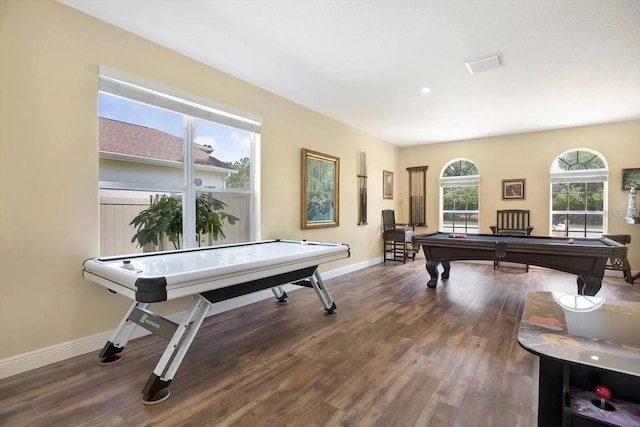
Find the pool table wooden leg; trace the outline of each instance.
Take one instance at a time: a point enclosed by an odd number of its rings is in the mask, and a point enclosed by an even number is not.
[[[438,270],[437,268],[440,263],[443,267],[443,272],[441,276],[442,279],[445,280],[449,278],[450,268],[450,261],[433,261],[427,260],[426,264],[426,268],[430,276],[430,279],[427,284],[427,288],[436,288],[438,279]]]
[[[630,264],[629,263],[627,258],[623,259],[623,271],[624,277],[626,282],[630,284],[634,284],[634,281],[640,278],[640,273],[635,274],[637,275],[632,275]]]
[[[450,261],[446,260],[448,261],[442,261],[441,263],[444,269],[442,275],[441,274],[441,279],[445,280],[449,278],[450,270]]]
[[[587,276],[581,275],[577,277],[578,294],[583,295],[591,296],[595,296],[601,288],[602,281],[601,278],[596,277],[592,276]]]
[[[438,276],[438,272],[437,267],[440,263],[441,262],[436,262],[428,260],[427,260],[426,264],[426,268],[430,276],[430,278],[427,284],[428,289],[429,288],[436,288],[437,286]]]

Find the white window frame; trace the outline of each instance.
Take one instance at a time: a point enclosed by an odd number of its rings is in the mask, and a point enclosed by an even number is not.
[[[444,165],[440,172],[439,187],[439,229],[444,231],[444,214],[445,212],[443,208],[444,200],[444,188],[472,186],[478,187],[478,210],[465,210],[464,213],[475,213],[478,217],[478,229],[473,234],[479,233],[480,216],[479,214],[480,194],[479,190],[480,180],[480,175],[469,175],[448,177],[444,177],[443,175],[447,168],[453,163],[461,161],[465,161],[474,164],[478,170],[477,164],[469,159],[463,158],[457,158],[451,160]],[[446,211],[455,213],[458,211]],[[469,233],[468,228],[465,232]]]
[[[582,183],[603,182],[603,211],[573,211],[567,214],[594,214],[601,213],[603,226],[602,234],[606,234],[608,229],[608,179],[610,172],[606,158],[596,150],[585,148],[573,148],[563,152],[553,159],[550,170],[549,203],[549,236],[553,235],[554,230],[553,215],[559,213],[553,210],[553,184],[566,183],[566,184],[577,183]],[[556,167],[558,160],[567,154],[576,151],[588,152],[598,157],[604,164],[606,168],[561,171]]]
[[[251,240],[260,240],[261,233],[260,226],[260,134],[262,118],[258,116],[238,110],[180,90],[166,86],[104,66],[99,66],[99,90],[106,93],[179,113],[185,115],[185,141],[191,141],[194,127],[192,116],[198,118],[251,132],[254,137],[251,147],[250,190],[231,189],[215,190],[217,192],[250,194],[250,215],[249,234]],[[183,205],[183,248],[197,248],[195,216],[195,199],[198,189],[194,183],[194,172],[197,168],[193,161],[193,143],[184,143],[183,181],[181,186],[167,185],[153,185],[124,182],[99,181],[99,189],[136,190],[152,190],[182,193],[185,201]],[[194,203],[186,202],[193,199]]]

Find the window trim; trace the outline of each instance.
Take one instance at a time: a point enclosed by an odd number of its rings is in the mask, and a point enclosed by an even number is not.
[[[563,214],[567,212],[567,216],[573,214],[577,215],[602,214],[602,234],[608,233],[608,215],[606,214],[608,210],[608,180],[610,172],[606,158],[600,152],[586,148],[573,148],[563,152],[554,158],[551,164],[549,179],[549,226],[548,235],[553,236],[554,229],[553,218],[554,214]],[[602,210],[596,211],[581,210],[581,211],[557,211],[553,210],[553,184],[566,184],[568,185],[576,183],[603,183],[602,195],[603,199],[602,204]],[[559,159],[568,154],[577,151],[587,152],[599,157],[606,168],[583,169],[573,170],[558,170],[557,165]],[[568,235],[569,231],[567,228],[564,233]]]
[[[111,95],[165,109],[183,115],[185,129],[184,162],[174,162],[103,152],[99,152],[99,158],[124,160],[133,162],[183,168],[183,184],[177,185],[99,181],[99,189],[143,190],[175,192],[182,193],[184,200],[190,200],[203,190],[194,184],[194,171],[204,168],[193,163],[193,139],[194,117],[252,133],[250,177],[251,187],[249,191],[245,189],[225,189],[225,193],[250,194],[249,219],[249,235],[251,240],[260,240],[260,204],[259,199],[260,181],[260,135],[262,118],[256,115],[244,112],[174,88],[169,87],[104,66],[99,66],[98,81],[98,91]],[[195,203],[183,203],[183,248],[197,247],[195,228]],[[206,170],[214,170],[225,173],[237,173],[237,171],[216,167],[206,167]]]
[[[578,170],[562,172],[554,172],[550,173],[550,183],[560,183],[571,182],[575,183],[598,182],[608,182],[609,170],[605,169],[588,169],[586,170]]]
[[[467,176],[443,177],[440,178],[440,187],[452,187],[475,186],[480,186],[480,175],[469,175]]]
[[[226,106],[192,94],[116,70],[103,66],[99,66],[99,90],[120,97],[141,102],[190,116],[199,118],[256,133],[260,133],[262,118],[256,115],[241,111],[232,107]]]
[[[445,163],[441,170],[439,180],[439,230],[445,230],[444,219],[444,213],[454,213],[476,214],[478,218],[478,226],[474,228],[463,227],[468,234],[469,230],[473,230],[477,233],[480,233],[479,227],[480,221],[480,211],[479,207],[480,201],[480,175],[442,176],[452,163],[463,161],[473,164],[478,171],[477,163],[467,158],[456,158]],[[444,197],[444,188],[453,188],[456,187],[477,187],[478,195],[478,210],[447,210],[443,209]]]

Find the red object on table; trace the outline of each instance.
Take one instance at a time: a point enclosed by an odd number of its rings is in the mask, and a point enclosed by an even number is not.
[[[596,395],[602,399],[607,399],[607,400],[611,399],[612,395],[611,390],[606,386],[602,385],[598,385],[597,387],[596,385],[595,391]]]

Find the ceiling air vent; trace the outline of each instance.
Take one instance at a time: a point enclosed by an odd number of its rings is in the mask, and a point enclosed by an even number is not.
[[[502,67],[501,54],[495,54],[471,60],[464,62],[471,75],[497,68]]]

